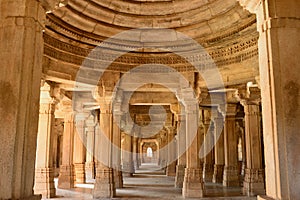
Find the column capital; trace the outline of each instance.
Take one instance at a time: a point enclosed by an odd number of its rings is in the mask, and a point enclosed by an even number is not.
[[[259,4],[261,4],[261,0],[238,0],[238,1],[243,8],[247,10],[251,13],[256,13],[258,8]]]
[[[231,103],[224,105],[220,105],[219,107],[219,111],[221,112],[224,117],[235,116],[237,112],[237,105],[232,103]]]
[[[258,85],[255,85],[251,83],[249,85],[248,83],[246,87],[239,88],[236,92],[236,94],[235,94],[237,98],[244,107],[248,105],[259,105],[261,101],[260,88],[259,90]]]

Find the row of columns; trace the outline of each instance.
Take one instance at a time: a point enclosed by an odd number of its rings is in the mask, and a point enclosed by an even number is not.
[[[203,173],[203,182],[207,182],[222,183],[223,185],[228,187],[240,185],[240,179],[238,165],[238,150],[237,146],[238,142],[236,127],[236,122],[237,104],[228,104],[226,107],[226,111],[223,115],[219,112],[209,112],[207,109],[203,111],[203,127],[198,129],[198,139],[203,140],[196,143],[189,148],[194,147],[193,152],[200,152],[195,150],[202,144],[205,144],[204,149],[209,147],[211,143],[215,142],[214,148],[204,157],[203,161],[199,160],[195,163],[199,155],[193,155],[194,163],[191,165],[195,167],[202,168],[201,178]],[[243,100],[242,104],[245,110],[246,155],[246,162],[245,177],[243,183],[244,193],[250,195],[265,194],[265,190],[264,173],[262,159],[262,152],[260,113],[259,104],[252,101]],[[188,178],[189,172],[186,168],[183,176],[183,172],[189,162],[185,162],[185,155],[189,155],[187,150],[187,154],[183,154],[178,157],[178,161],[175,182],[175,187],[183,188],[183,194],[192,195],[188,193],[184,187],[183,182]],[[178,150],[186,147],[181,143],[185,140],[178,135]],[[179,123],[184,124],[186,121],[180,118]],[[203,130],[205,137],[201,139],[201,133]],[[213,126],[210,126],[210,117],[212,118]],[[202,180],[199,178],[197,183],[201,183]],[[214,134],[210,134],[211,130]],[[219,137],[216,133],[220,133]],[[198,192],[198,197],[201,196]]]

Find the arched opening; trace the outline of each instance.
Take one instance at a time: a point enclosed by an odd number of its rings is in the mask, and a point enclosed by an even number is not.
[[[148,147],[147,150],[147,157],[152,158],[153,156],[153,152],[151,147]]]

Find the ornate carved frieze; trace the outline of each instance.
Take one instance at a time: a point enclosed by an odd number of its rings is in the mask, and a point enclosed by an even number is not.
[[[143,56],[133,54],[127,54],[120,57],[115,60],[113,54],[110,52],[105,53],[95,50],[92,55],[88,55],[91,49],[86,49],[74,46],[54,38],[46,34],[44,36],[45,41],[44,54],[50,58],[58,60],[80,66],[82,65],[84,60],[88,61],[84,63],[85,67],[93,68],[97,66],[102,66],[107,62],[112,62],[109,68],[111,70],[125,72],[138,65],[153,63],[158,64],[170,65],[178,71],[195,71],[195,68],[188,63],[201,63],[194,67],[204,70],[216,64],[219,67],[241,62],[257,56],[258,55],[257,42],[258,38],[256,37],[230,47],[215,51],[211,50],[208,54],[204,53],[200,55],[190,55],[183,58],[175,54],[168,53]],[[170,72],[164,68],[160,69],[156,65],[154,69],[149,68],[149,72]],[[211,61],[213,59],[213,64]]]

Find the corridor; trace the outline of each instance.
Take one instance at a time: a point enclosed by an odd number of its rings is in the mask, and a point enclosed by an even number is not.
[[[111,199],[130,199],[134,200],[145,199],[164,199],[168,200],[179,199],[184,199],[182,197],[181,188],[175,188],[174,185],[175,178],[166,176],[163,170],[158,167],[157,165],[148,163],[143,163],[141,166],[132,177],[124,177],[124,188],[120,189],[117,189],[116,197]],[[221,185],[217,184],[210,183],[205,185],[206,197],[198,199],[224,199],[228,200],[235,199],[239,200],[242,199],[253,200],[257,198],[253,197],[248,197],[242,196],[241,188],[226,188]],[[67,190],[57,188],[57,197],[52,199],[59,200],[86,200],[93,199],[92,194],[93,184],[77,184],[75,188]],[[57,184],[57,178],[55,182]]]

